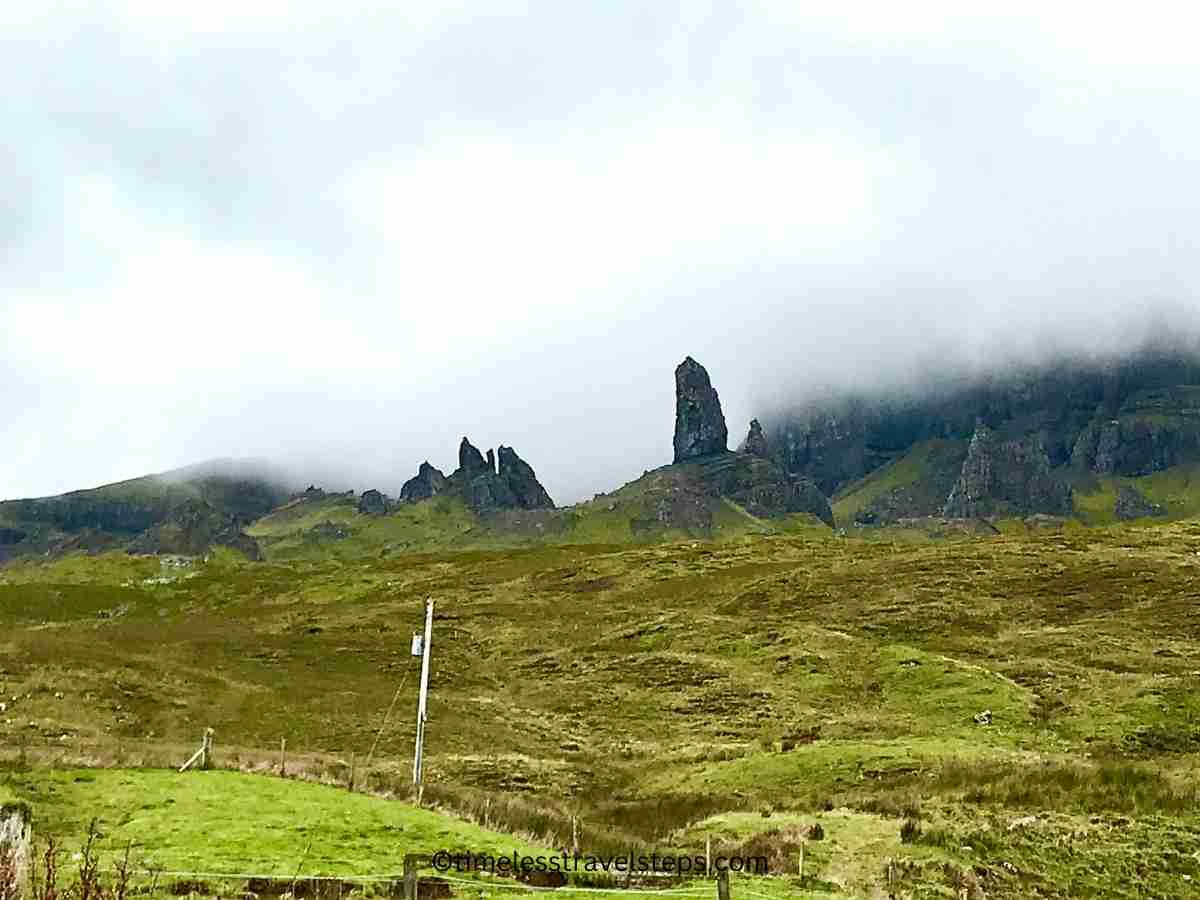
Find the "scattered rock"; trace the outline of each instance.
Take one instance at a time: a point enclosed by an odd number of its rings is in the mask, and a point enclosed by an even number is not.
[[[370,515],[383,515],[387,513],[388,509],[388,505],[387,498],[378,490],[372,489],[366,491],[362,494],[357,507],[359,513]]]
[[[316,540],[329,539],[335,540],[347,538],[350,534],[344,529],[331,521],[327,520],[318,524],[306,532],[306,536]]]
[[[993,715],[990,709],[985,709],[985,710],[975,715],[973,719],[976,724],[984,726],[992,724],[993,719]]]
[[[1119,519],[1124,521],[1147,517],[1154,517],[1166,515],[1166,510],[1159,504],[1151,502],[1134,487],[1122,484],[1118,488],[1114,509],[1115,516]]]
[[[704,367],[689,356],[675,370],[676,392],[676,416],[674,440],[674,462],[678,463],[727,451],[728,431],[717,394]]]

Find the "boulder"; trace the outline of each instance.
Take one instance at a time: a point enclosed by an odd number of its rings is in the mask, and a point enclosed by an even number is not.
[[[728,432],[718,396],[704,367],[689,356],[675,369],[676,395],[676,414],[674,440],[674,462],[679,463],[728,451]]]
[[[442,472],[425,460],[420,466],[417,474],[402,486],[400,496],[401,502],[417,502],[431,498],[446,491],[448,483],[446,477]]]
[[[378,490],[372,489],[365,491],[361,496],[357,508],[359,513],[371,515],[383,515],[387,513],[388,509],[388,505],[387,498]]]

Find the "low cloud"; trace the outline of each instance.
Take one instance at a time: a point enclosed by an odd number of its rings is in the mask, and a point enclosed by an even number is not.
[[[141,2],[3,14],[0,66],[10,139],[1,155],[0,365],[6,411],[0,497],[48,494],[224,456],[287,460],[343,487],[397,489],[424,458],[448,470],[463,433],[480,446],[515,445],[561,503],[611,488],[670,458],[673,366],[689,353],[709,366],[735,436],[751,415],[847,386],[871,390],[938,372],[1007,364],[1062,350],[1098,354],[1136,343],[1147,328],[1194,334],[1200,266],[1196,232],[1200,72],[1187,38],[1194,23],[1145,10],[1133,21],[1089,8],[1086,35],[1072,13],[1029,6],[980,20],[939,3],[871,14],[793,12],[790,4],[641,6],[493,5],[486,14],[446,3],[356,10],[349,4],[221,5],[200,15]]]

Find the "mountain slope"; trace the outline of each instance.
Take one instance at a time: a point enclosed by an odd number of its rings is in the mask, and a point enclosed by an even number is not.
[[[267,464],[224,460],[52,497],[0,502],[0,561],[22,556],[55,554],[79,550],[127,549],[134,552],[198,554],[214,546],[230,546],[256,558],[257,546],[243,533],[244,526],[269,512],[285,500],[290,491]]]

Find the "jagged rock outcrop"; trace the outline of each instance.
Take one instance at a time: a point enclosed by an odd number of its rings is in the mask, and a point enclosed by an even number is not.
[[[534,471],[530,465],[520,458],[513,448],[501,445],[498,449],[498,478],[505,483],[513,495],[519,507],[527,509],[547,509],[555,507],[553,501],[548,493],[538,480]]]
[[[243,524],[238,517],[222,513],[203,500],[193,499],[175,506],[164,520],[144,531],[125,547],[129,553],[201,555],[215,546],[224,546],[240,551],[252,560],[260,560],[262,556],[259,544],[242,530]]]
[[[676,414],[674,440],[674,462],[679,463],[727,451],[728,431],[717,394],[704,367],[689,356],[675,369],[676,395]]]
[[[427,462],[422,464],[417,476],[404,484],[399,498],[405,502],[416,502],[440,494],[457,496],[478,513],[504,509],[552,509],[555,504],[538,480],[532,467],[519,456],[512,447],[502,446],[496,451],[489,449],[486,456],[464,436],[459,448],[459,467],[447,478]]]
[[[1089,424],[1080,434],[1074,445],[1071,460],[1075,467],[1106,475],[1141,476],[1200,459],[1200,421],[1189,421],[1181,416],[1164,418],[1132,418],[1098,421]]]
[[[1114,508],[1115,517],[1124,521],[1147,517],[1156,517],[1166,515],[1166,511],[1161,505],[1152,502],[1134,488],[1128,485],[1119,485]]]
[[[768,458],[768,445],[759,420],[756,418],[751,420],[748,433],[743,446],[743,452],[753,456],[764,458]]]
[[[1071,488],[1052,474],[1049,458],[1041,438],[1035,434],[1006,440],[985,424],[979,423],[969,445],[960,475],[947,500],[943,513],[948,518],[969,518],[999,515],[1028,515],[1032,514],[1069,515],[1072,510]]]
[[[441,471],[431,465],[428,461],[423,461],[419,467],[417,474],[402,486],[399,497],[402,502],[417,502],[429,499],[444,492],[448,486],[447,478]]]
[[[364,492],[360,497],[357,508],[359,513],[370,515],[383,515],[387,513],[389,504],[386,497],[378,490],[372,489]]]
[[[465,435],[459,446],[459,467],[454,474],[461,473],[467,476],[472,476],[484,471],[495,472],[495,467],[491,461],[486,461],[482,453],[472,445]]]
[[[731,500],[741,506],[753,515],[768,518],[795,513],[809,513],[829,526],[834,527],[834,517],[827,499],[810,480],[790,478],[776,463],[744,453],[727,452],[707,459],[696,465],[696,477],[705,492]]]
[[[732,501],[758,517],[777,517],[795,513],[809,513],[832,527],[835,522],[827,498],[810,479],[792,477],[782,466],[767,457],[766,439],[757,420],[753,421],[742,453],[727,450],[727,430],[718,395],[705,369],[689,356],[675,370],[676,408],[674,451],[672,496],[661,499],[653,519],[657,524],[703,532],[711,526],[712,510],[703,498],[722,498]]]

